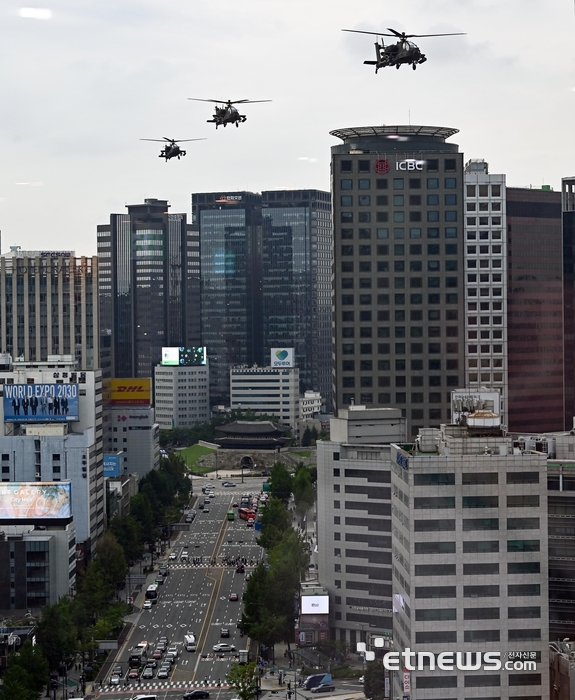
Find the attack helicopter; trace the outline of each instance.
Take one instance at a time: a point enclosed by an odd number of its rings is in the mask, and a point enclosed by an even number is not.
[[[246,115],[239,114],[238,110],[232,105],[237,104],[246,104],[268,102],[272,100],[258,100],[256,101],[245,99],[234,101],[224,101],[213,99],[189,98],[188,99],[196,101],[212,102],[216,103],[215,111],[212,119],[207,120],[208,123],[215,123],[216,129],[222,124],[225,128],[228,123],[235,124],[238,128],[240,123],[244,123],[247,119]]]
[[[193,141],[206,140],[205,138],[195,139],[175,140],[164,136],[163,139],[141,139],[139,140],[159,142],[165,145],[158,157],[165,158],[166,162],[170,159],[176,157],[180,160],[181,157],[186,155],[186,151],[181,149],[177,144],[179,143]]]
[[[383,39],[375,41],[376,61],[365,60],[363,64],[374,65],[376,74],[380,68],[395,66],[398,70],[402,64],[411,64],[414,71],[418,65],[423,63],[428,60],[416,44],[407,40],[411,38],[465,35],[465,33],[428,34],[424,35],[410,34],[403,32],[399,32],[391,28],[387,28],[390,33],[343,29],[342,31],[374,35],[378,37],[389,36],[395,37],[399,40],[395,43],[391,43],[386,46]]]

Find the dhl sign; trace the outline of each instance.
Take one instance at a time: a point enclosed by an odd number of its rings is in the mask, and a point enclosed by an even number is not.
[[[129,378],[125,379],[110,379],[109,400],[111,405],[151,405],[151,378],[146,378],[142,379],[138,378]]]

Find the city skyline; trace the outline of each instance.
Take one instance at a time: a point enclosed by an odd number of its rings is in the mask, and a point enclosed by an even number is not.
[[[558,192],[561,178],[570,176],[573,136],[568,129],[574,96],[572,31],[575,21],[572,4],[556,0],[547,4],[514,1],[485,10],[484,3],[447,0],[432,8],[417,0],[384,11],[372,0],[367,0],[351,13],[344,2],[330,3],[329,12],[292,0],[289,6],[264,6],[255,0],[219,8],[174,2],[168,15],[157,0],[133,6],[125,1],[108,8],[79,8],[65,0],[56,0],[40,20],[23,16],[15,4],[5,9],[0,35],[8,57],[0,83],[6,102],[0,122],[4,166],[0,180],[0,227],[4,240],[3,252],[14,243],[30,250],[44,249],[41,242],[49,234],[52,248],[74,248],[84,255],[96,253],[95,227],[109,213],[149,197],[168,198],[174,211],[188,212],[190,192],[221,190],[328,189],[330,131],[347,125],[410,124],[446,125],[460,130],[459,142],[464,158],[485,158],[494,172],[506,173],[509,187],[551,186]],[[375,73],[362,63],[373,55],[371,36],[340,33],[341,28],[385,31],[386,26],[415,33],[466,31],[468,36],[418,40],[429,60],[414,72],[407,67]],[[216,129],[205,122],[212,116],[211,105],[186,101],[188,97],[274,101],[245,108],[248,120],[237,129]],[[139,138],[209,138],[188,146],[186,159],[166,163],[158,156],[159,144],[140,143]],[[43,211],[42,226],[38,225],[37,210]]]

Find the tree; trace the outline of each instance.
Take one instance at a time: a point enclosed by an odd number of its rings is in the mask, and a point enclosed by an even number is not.
[[[130,509],[132,515],[141,526],[142,538],[145,543],[150,543],[155,541],[155,522],[154,513],[151,502],[146,494],[140,493],[133,496],[130,500]]]
[[[81,607],[80,616],[83,611],[83,624],[92,624],[104,610],[113,598],[115,590],[115,581],[112,585],[106,578],[102,564],[99,559],[93,559],[89,563],[85,570],[77,578],[77,593],[74,603]]]
[[[270,485],[270,493],[272,497],[281,499],[284,503],[288,502],[292,492],[292,478],[286,467],[281,462],[276,462],[272,468],[269,481]]]
[[[313,486],[311,474],[308,468],[301,464],[299,464],[293,479],[292,486],[296,509],[296,512],[301,519],[306,514],[313,505],[315,501],[315,490]]]
[[[3,678],[6,697],[13,698],[12,694],[8,693],[8,689],[17,689],[19,685],[23,685],[26,690],[34,693],[30,696],[35,700],[44,687],[48,683],[49,673],[48,662],[44,657],[40,648],[32,645],[31,641],[26,641],[17,653],[11,653],[8,658],[7,668]]]
[[[13,669],[8,668],[2,679],[3,683],[0,696],[4,700],[37,700],[40,693],[28,685],[29,678],[25,668],[16,665]]]
[[[127,572],[127,566],[124,551],[116,538],[112,532],[108,529],[102,536],[97,544],[97,557],[102,566],[103,574],[108,584],[116,588],[117,584],[125,579]]]
[[[280,541],[284,534],[291,526],[291,514],[285,507],[282,501],[277,498],[271,498],[267,502],[262,512],[261,525],[261,534],[257,541],[260,546],[267,550],[271,549],[276,544]]]
[[[232,663],[229,671],[226,676],[226,680],[230,689],[234,691],[240,700],[250,700],[257,696],[257,687],[258,677],[256,669],[256,663],[250,663],[241,665],[237,663]]]
[[[57,670],[62,660],[71,656],[75,653],[77,644],[77,630],[73,622],[71,601],[67,598],[62,598],[56,603],[45,607],[36,629],[36,638],[42,652],[48,663],[50,670]]]
[[[317,428],[314,426],[311,431],[311,439],[314,444],[315,444],[319,437],[319,434]]]
[[[301,445],[305,447],[311,446],[312,434],[310,429],[307,425],[303,434],[301,441]]]
[[[109,528],[119,542],[123,549],[125,557],[128,561],[132,561],[142,558],[143,548],[142,525],[131,514],[124,516],[116,516],[110,522]]]
[[[373,700],[383,700],[385,691],[385,670],[381,661],[376,661],[367,664],[366,667],[364,679],[364,696]]]

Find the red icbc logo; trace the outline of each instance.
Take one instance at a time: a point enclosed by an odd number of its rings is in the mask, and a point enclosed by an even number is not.
[[[389,172],[390,168],[389,163],[387,159],[379,159],[374,163],[375,172],[379,174],[385,174]]]

